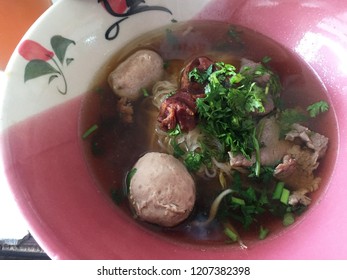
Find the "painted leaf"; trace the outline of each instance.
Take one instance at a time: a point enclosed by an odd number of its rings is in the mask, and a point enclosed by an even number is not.
[[[73,61],[75,60],[72,58],[67,58],[66,61],[67,66]]]
[[[54,74],[55,75],[51,75],[49,78],[48,84],[49,83],[50,84],[54,79],[58,78],[58,75]]]
[[[65,38],[62,36],[58,35],[51,37],[51,44],[53,49],[61,64],[63,64],[65,57],[66,51],[69,45],[72,44],[76,45],[75,41]]]
[[[29,61],[34,60],[41,60],[46,61],[50,59],[54,56],[53,52],[47,49],[38,43],[32,40],[24,40],[19,47],[18,51],[20,55],[24,58]]]
[[[24,79],[25,82],[31,79],[33,79],[44,75],[51,74],[59,74],[61,73],[49,64],[49,63],[42,60],[32,60],[27,63],[27,64],[25,68]]]

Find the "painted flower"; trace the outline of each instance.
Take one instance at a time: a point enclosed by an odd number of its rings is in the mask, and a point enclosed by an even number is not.
[[[25,59],[28,60],[24,70],[24,82],[44,76],[48,76],[48,84],[55,80],[62,81],[57,86],[58,92],[64,95],[67,93],[67,82],[63,72],[63,68],[68,66],[74,59],[70,57],[66,57],[67,48],[71,45],[76,45],[75,41],[71,40],[60,35],[53,35],[50,41],[53,52],[47,49],[37,42],[30,40],[26,40],[22,42],[18,49],[19,54]]]
[[[108,0],[106,4],[107,4],[111,7],[112,11],[119,14],[123,14],[128,8],[127,1],[125,0]],[[102,1],[102,4],[105,8],[105,2],[107,1]]]
[[[47,61],[51,59],[54,55],[55,54],[51,51],[47,49],[38,43],[32,40],[26,40],[22,42],[22,43],[19,47],[18,51],[20,55],[29,61],[34,60],[40,60]]]

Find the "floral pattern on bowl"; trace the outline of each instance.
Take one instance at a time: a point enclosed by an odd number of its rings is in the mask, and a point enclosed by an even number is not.
[[[29,61],[25,68],[24,77],[24,81],[27,82],[28,80],[35,79],[42,76],[49,75],[48,83],[50,84],[55,79],[60,77],[63,80],[64,84],[63,90],[57,87],[58,92],[62,94],[66,94],[68,89],[66,79],[62,69],[63,66],[68,66],[74,59],[70,57],[65,58],[67,49],[71,43],[74,45],[77,43],[69,39],[63,37],[59,35],[55,35],[50,40],[53,51],[47,49],[38,43],[34,41],[30,40],[26,40],[21,43],[18,49],[19,54],[24,58]],[[57,61],[54,56],[59,59]]]

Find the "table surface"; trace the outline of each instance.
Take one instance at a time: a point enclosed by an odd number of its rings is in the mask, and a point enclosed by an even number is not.
[[[48,258],[43,251],[37,244],[29,232],[27,224],[19,210],[13,197],[9,189],[4,173],[2,165],[0,161],[0,259],[48,259]],[[4,84],[2,80],[3,76],[0,70],[0,86]],[[53,4],[60,0],[52,0]]]

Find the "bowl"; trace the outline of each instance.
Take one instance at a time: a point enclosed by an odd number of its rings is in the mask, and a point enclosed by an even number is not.
[[[347,246],[343,241],[347,233],[347,213],[344,209],[344,200],[347,195],[347,190],[344,186],[344,158],[347,154],[347,145],[343,139],[347,126],[346,120],[347,92],[347,33],[347,4],[340,1],[260,1],[192,0],[187,2],[150,0],[138,3],[133,1],[62,0],[47,11],[28,31],[15,50],[6,70],[6,83],[1,105],[1,135],[2,159],[9,186],[23,215],[28,222],[32,235],[52,259],[343,259],[347,257]],[[292,226],[278,230],[267,239],[249,243],[248,250],[232,244],[212,244],[186,242],[150,229],[135,221],[127,212],[120,209],[91,173],[91,168],[86,159],[86,153],[81,135],[81,112],[85,106],[85,98],[100,72],[109,70],[107,62],[132,41],[147,32],[170,25],[191,20],[209,20],[228,23],[262,36],[268,40],[268,50],[280,46],[295,64],[299,64],[304,74],[318,81],[330,106],[327,117],[321,119],[320,128],[330,136],[328,155],[322,167],[322,188],[313,195],[313,202],[308,210]],[[284,64],[277,62],[282,72],[290,72],[292,68]]]

